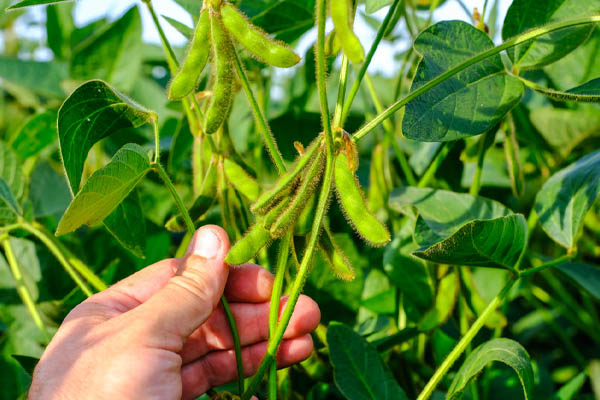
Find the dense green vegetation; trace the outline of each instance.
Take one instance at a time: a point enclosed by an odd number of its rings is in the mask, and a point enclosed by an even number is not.
[[[281,293],[289,294],[292,306],[302,291],[314,298],[322,309],[322,323],[314,334],[315,353],[302,364],[275,373],[272,361],[293,307],[269,320],[269,351],[257,375],[215,391],[245,391],[240,398],[347,399],[589,399],[600,398],[600,209],[596,203],[600,187],[600,27],[600,0],[513,0],[505,19],[498,20],[498,0],[481,0],[480,11],[466,10],[465,21],[447,20],[436,0],[242,0],[223,3],[219,0],[176,0],[194,18],[194,27],[155,13],[150,0],[145,0],[115,20],[100,19],[83,26],[74,25],[72,1],[0,0],[0,25],[3,47],[0,66],[0,399],[25,398],[34,365],[65,315],[86,297],[160,259],[183,255],[194,228],[211,222],[225,227],[234,245],[227,259],[233,265],[252,260],[277,274],[272,303],[276,307]],[[391,77],[366,72],[380,43],[408,40],[414,44],[396,56],[398,66]],[[35,42],[16,34],[15,24],[28,19],[29,5],[45,12],[45,41]],[[161,35],[162,47],[143,42],[140,12],[150,12]],[[171,47],[161,29],[168,23],[190,39],[189,50]],[[357,12],[376,34],[373,43],[357,36],[351,28]],[[316,36],[317,40],[305,54],[293,53],[300,38]],[[44,49],[52,53],[51,61],[39,61],[35,54]],[[327,18],[333,19],[333,32],[325,31]],[[372,14],[383,8],[384,20]]]

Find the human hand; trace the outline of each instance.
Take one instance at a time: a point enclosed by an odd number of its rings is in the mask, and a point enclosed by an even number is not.
[[[269,303],[273,279],[272,275],[262,267],[249,264],[229,270],[224,260],[229,248],[227,234],[218,226],[204,226],[195,233],[184,259],[167,259],[147,267],[78,305],[68,315],[44,353],[34,373],[29,399],[194,399],[212,387],[224,384],[237,378],[236,361],[228,322],[219,301],[224,292],[239,330],[245,374],[254,374],[267,348]],[[300,296],[278,353],[277,362],[281,368],[306,359],[312,353],[313,345],[310,333],[319,324],[320,314],[317,304],[307,296]],[[282,298],[280,314],[286,303],[286,298]]]

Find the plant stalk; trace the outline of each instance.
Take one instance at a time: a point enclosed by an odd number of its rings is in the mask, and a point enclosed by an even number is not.
[[[434,178],[435,174],[454,146],[457,142],[445,142],[434,160],[430,165],[423,175],[419,181],[417,185],[418,188],[422,188],[426,187],[431,181]]]
[[[353,134],[353,138],[356,142],[373,130],[382,122],[407,104],[438,85],[462,71],[477,63],[501,52],[507,49],[528,41],[555,31],[575,26],[600,22],[600,15],[595,15],[576,18],[557,22],[533,29],[510,39],[499,45],[470,58],[433,79],[390,106],[384,111],[378,115]]]

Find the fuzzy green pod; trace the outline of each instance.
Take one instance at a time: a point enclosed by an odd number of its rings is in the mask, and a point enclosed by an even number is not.
[[[281,214],[275,223],[270,227],[270,231],[273,237],[280,237],[286,232],[287,228],[295,223],[298,216],[307,205],[311,197],[316,190],[322,177],[322,173],[325,163],[325,153],[319,153],[310,166],[305,174],[297,191],[288,207]]]
[[[350,262],[339,246],[335,242],[335,238],[329,229],[325,226],[324,234],[319,237],[319,247],[323,254],[325,259],[336,275],[339,278],[346,281],[352,281],[355,277],[355,272]]]
[[[245,263],[253,257],[265,246],[271,241],[271,236],[268,230],[264,228],[260,221],[249,229],[245,236],[238,240],[229,251],[225,259],[228,264],[239,265]]]
[[[335,186],[338,200],[342,207],[346,218],[360,236],[371,245],[376,246],[382,246],[390,241],[390,234],[386,227],[376,219],[374,215],[368,210],[363,195],[356,177],[350,169],[348,163],[348,159],[345,153],[341,152],[336,156],[334,171]]]
[[[239,165],[229,158],[225,158],[224,163],[224,172],[227,179],[236,189],[240,193],[252,201],[256,200],[260,192],[260,187],[256,181]]]
[[[213,158],[208,166],[201,186],[200,193],[189,210],[190,217],[195,222],[205,214],[211,207],[217,194],[217,158]],[[186,230],[185,222],[182,215],[178,214],[170,218],[165,225],[166,229],[173,232],[180,232]]]
[[[292,200],[292,197],[288,196],[283,198],[273,207],[265,214],[262,220],[263,227],[268,230],[270,229],[280,216],[288,207]]]
[[[201,73],[205,67],[210,53],[210,44],[211,26],[208,9],[204,9],[201,13],[200,17],[196,26],[195,32],[190,44],[188,51],[182,66],[169,85],[168,97],[173,100],[180,99],[194,91]]]
[[[226,119],[228,115],[233,96],[233,87],[234,69],[232,60],[233,58],[233,46],[229,35],[225,29],[219,15],[215,12],[210,12],[211,34],[214,51],[214,61],[215,79],[210,102],[206,115],[205,126],[205,133],[210,134],[216,132]]]
[[[294,227],[294,235],[301,236],[307,235],[311,231],[316,211],[316,207],[318,198],[317,193],[313,193],[306,205],[302,211],[298,216],[296,223]]]
[[[364,59],[364,51],[359,39],[352,30],[352,21],[350,16],[350,12],[353,8],[350,0],[330,0],[330,14],[334,24],[337,37],[344,53],[352,63],[361,63]]]
[[[252,206],[251,211],[256,214],[259,214],[266,209],[282,196],[287,193],[287,191],[295,182],[305,168],[314,157],[319,149],[318,140],[312,144],[302,156],[300,156],[294,167],[281,177],[272,188],[262,193]]]
[[[292,51],[288,46],[281,42],[275,41],[269,38],[266,33],[256,26],[250,23],[241,12],[231,5],[226,4],[220,9],[224,25],[234,37],[249,51],[265,63],[278,67],[287,68],[294,66],[301,60],[299,56]]]

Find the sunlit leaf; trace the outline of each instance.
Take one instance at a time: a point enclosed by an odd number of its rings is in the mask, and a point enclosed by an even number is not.
[[[103,222],[109,231],[119,242],[124,247],[129,250],[138,257],[144,258],[146,243],[146,224],[140,202],[138,191],[134,189]]]

